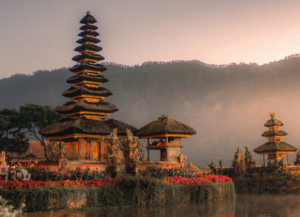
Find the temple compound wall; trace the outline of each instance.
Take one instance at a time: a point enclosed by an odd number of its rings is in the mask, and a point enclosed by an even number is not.
[[[97,187],[54,187],[19,189],[0,189],[0,194],[5,198],[11,200],[14,206],[18,206],[22,202],[26,203],[26,208],[25,212],[30,212],[49,211],[65,209],[74,209],[95,208],[111,206],[115,206],[119,207],[124,206],[141,206],[156,207],[174,204],[200,203],[205,201],[226,200],[235,198],[234,184],[231,182],[221,183],[217,183],[185,185],[166,184],[158,183],[154,181],[150,182],[149,181],[145,182],[141,179],[134,178],[125,180],[118,185],[114,184],[110,185],[105,185]]]

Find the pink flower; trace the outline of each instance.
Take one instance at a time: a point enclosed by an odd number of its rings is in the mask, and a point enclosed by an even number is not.
[[[191,171],[194,169],[192,168],[188,169]]]
[[[80,168],[81,168],[81,165],[77,166]]]
[[[96,167],[96,170],[98,170],[98,167]]]

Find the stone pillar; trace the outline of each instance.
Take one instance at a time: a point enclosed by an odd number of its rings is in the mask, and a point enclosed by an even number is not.
[[[149,150],[150,149],[147,149],[147,153],[148,161],[150,161]]]

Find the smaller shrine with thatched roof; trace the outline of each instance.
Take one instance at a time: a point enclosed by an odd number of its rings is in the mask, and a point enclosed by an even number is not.
[[[187,156],[182,156],[182,138],[189,138],[191,135],[196,134],[196,131],[190,127],[184,124],[171,119],[167,116],[163,115],[156,120],[152,122],[139,129],[136,134],[139,138],[143,139],[147,139],[147,146],[148,162],[149,160],[149,152],[152,150],[160,150],[160,161],[163,161],[177,165],[183,166]],[[150,139],[152,141],[150,144]]]
[[[263,165],[265,165],[265,155],[268,155],[268,162],[267,166],[271,167],[275,166],[276,167],[281,165],[284,166],[288,163],[288,158],[288,154],[291,154],[298,150],[297,149],[297,148],[289,144],[282,141],[281,140],[281,139],[288,134],[284,131],[278,129],[282,126],[283,126],[283,123],[275,118],[275,112],[271,112],[270,115],[271,119],[266,122],[264,126],[269,128],[269,130],[263,133],[262,136],[268,138],[269,140],[268,142],[254,149],[254,152],[263,155]],[[284,161],[284,154],[286,154],[287,156],[287,162]]]

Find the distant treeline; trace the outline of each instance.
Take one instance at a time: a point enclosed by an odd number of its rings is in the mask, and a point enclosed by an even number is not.
[[[197,131],[196,135],[183,140],[183,152],[195,165],[207,165],[213,160],[217,163],[221,158],[224,165],[229,165],[232,160],[237,147],[247,145],[259,164],[262,160],[252,150],[268,141],[260,135],[267,130],[263,125],[269,119],[268,112],[276,110],[278,119],[284,123],[283,130],[290,134],[282,140],[299,148],[300,132],[300,58],[291,58],[256,67],[256,65],[237,65],[221,68],[208,67],[199,61],[177,61],[164,63],[152,62],[147,62],[139,66],[130,67],[111,63],[103,63],[109,69],[103,73],[110,81],[102,85],[112,91],[113,95],[104,99],[116,105],[120,110],[110,116],[139,128],[163,115],[169,115],[170,119],[175,119],[192,127]],[[44,106],[48,105],[54,108],[71,100],[63,97],[62,93],[72,86],[65,81],[70,77],[75,75],[66,68],[49,71],[38,71],[30,75],[19,74],[0,80],[0,109],[7,108],[19,109],[19,106],[32,103]],[[294,157],[290,157],[291,162]]]

